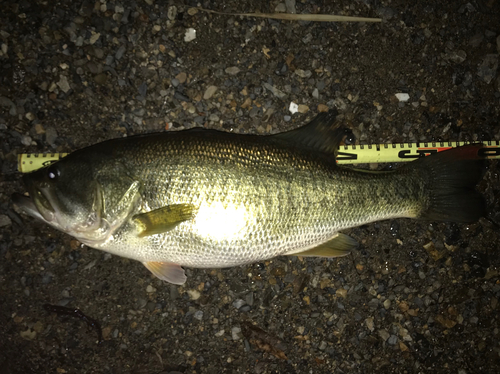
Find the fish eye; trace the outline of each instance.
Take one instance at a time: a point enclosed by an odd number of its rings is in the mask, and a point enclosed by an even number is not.
[[[356,138],[354,134],[351,130],[347,129],[346,128],[345,135],[344,143],[347,145],[355,144]]]
[[[49,167],[47,173],[48,178],[53,181],[56,181],[60,175],[60,170],[54,165],[53,165]]]

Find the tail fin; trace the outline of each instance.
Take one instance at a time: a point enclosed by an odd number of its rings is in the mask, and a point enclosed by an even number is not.
[[[455,148],[422,158],[406,166],[401,170],[417,169],[424,178],[425,182],[424,188],[429,190],[429,195],[428,203],[416,218],[424,220],[470,223],[476,221],[486,213],[486,205],[483,196],[474,189],[484,174],[484,158],[478,155],[478,151],[482,148],[482,144],[474,144]]]

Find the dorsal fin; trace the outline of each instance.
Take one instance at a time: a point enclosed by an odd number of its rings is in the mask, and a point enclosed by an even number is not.
[[[309,123],[299,128],[286,132],[273,135],[275,139],[283,140],[303,149],[319,152],[329,153],[337,156],[339,146],[345,136],[351,134],[350,130],[335,121],[338,114],[338,110],[331,110],[328,112],[319,114]]]

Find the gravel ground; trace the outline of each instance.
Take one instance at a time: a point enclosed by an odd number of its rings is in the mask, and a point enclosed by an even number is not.
[[[488,202],[488,217],[470,225],[393,220],[363,226],[346,232],[361,242],[360,250],[341,260],[279,258],[250,266],[219,270],[187,269],[188,281],[183,287],[169,285],[154,278],[141,264],[82,246],[72,238],[18,213],[10,201],[11,193],[24,191],[16,165],[17,153],[71,151],[102,140],[135,134],[200,126],[244,133],[272,133],[296,127],[326,108],[338,108],[347,125],[354,130],[360,144],[434,140],[500,140],[500,79],[497,73],[500,47],[500,2],[495,0],[419,1],[390,0],[286,1],[164,1],[5,1],[0,7],[0,373],[417,373],[496,373],[500,371],[499,318],[500,279],[498,251],[500,214],[499,173],[497,162],[491,162],[480,187]],[[322,13],[383,18],[382,24],[293,22],[209,14],[191,9],[197,6],[224,12],[273,12]],[[104,341],[96,345],[97,333],[82,320],[44,310],[45,303],[77,308],[101,324]],[[288,110],[291,101],[300,105],[296,115]],[[396,93],[408,93],[409,101],[399,102]]]

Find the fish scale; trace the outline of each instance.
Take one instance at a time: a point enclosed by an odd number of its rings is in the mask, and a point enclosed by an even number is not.
[[[117,159],[124,164],[133,179],[144,181],[144,200],[148,203],[141,212],[176,203],[188,203],[210,212],[208,221],[196,219],[183,223],[167,233],[150,237],[141,250],[134,245],[135,259],[166,260],[194,267],[227,267],[274,257],[295,250],[303,250],[317,245],[334,236],[338,231],[379,219],[408,215],[417,202],[403,201],[398,205],[398,191],[392,183],[405,178],[394,178],[393,174],[360,174],[336,167],[334,156],[304,152],[296,148],[264,143],[258,137],[249,137],[248,142],[234,142],[238,135],[221,133],[211,137],[201,133],[180,133],[138,142],[129,148],[127,141],[116,150]],[[116,253],[124,253],[130,245],[125,234],[122,242],[116,241],[107,249]],[[235,219],[242,219],[241,230],[223,230]],[[368,204],[354,203],[374,191],[380,191]],[[155,168],[148,167],[148,163],[156,163]]]

